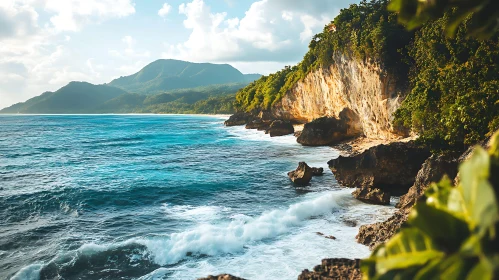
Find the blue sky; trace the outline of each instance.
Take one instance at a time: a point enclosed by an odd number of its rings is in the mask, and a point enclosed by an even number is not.
[[[297,63],[305,54],[310,38],[317,33],[338,14],[339,10],[357,1],[353,0],[311,0],[307,1],[289,0],[94,0],[0,0],[0,108],[23,101],[47,91],[54,91],[72,81],[86,81],[97,84],[108,82],[117,77],[132,74],[156,59],[169,58],[198,62],[229,63],[245,73],[256,73],[267,74]]]

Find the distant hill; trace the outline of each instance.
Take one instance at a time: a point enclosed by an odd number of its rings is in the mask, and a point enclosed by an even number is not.
[[[216,85],[232,83],[249,83],[261,77],[261,75],[255,74],[244,75],[238,70],[230,65],[226,64],[194,63],[183,61],[167,59],[163,59],[152,62],[137,73],[132,75],[118,78],[109,83],[110,86],[117,87],[132,93],[151,94],[177,89],[186,89],[212,85]]]
[[[117,97],[128,93],[121,89],[105,85],[95,85],[85,82],[72,82],[54,92],[46,92],[39,96],[30,99],[23,103],[18,103],[3,109],[0,112],[6,114],[10,113],[14,114],[19,113],[63,114],[68,113],[87,113],[94,110],[102,104]]]

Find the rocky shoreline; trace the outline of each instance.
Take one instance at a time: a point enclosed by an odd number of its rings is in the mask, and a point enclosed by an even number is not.
[[[324,117],[305,124],[302,131],[295,131],[292,127],[298,123],[273,118],[269,112],[261,112],[257,114],[239,113],[232,116],[225,122],[225,126],[239,126],[244,125],[249,129],[256,129],[264,131],[272,137],[293,134],[297,137],[297,142],[306,146],[330,146],[341,151],[341,156],[328,162],[329,167],[336,179],[343,187],[355,189],[352,193],[353,197],[365,203],[385,205],[389,204],[391,196],[400,196],[400,201],[396,204],[397,211],[386,221],[361,226],[356,237],[357,242],[367,246],[372,250],[392,237],[407,220],[410,211],[417,201],[423,198],[423,194],[432,182],[439,181],[445,174],[452,180],[457,180],[458,163],[462,161],[472,152],[467,150],[464,154],[448,154],[442,155],[432,154],[427,148],[418,146],[413,138],[394,137],[389,139],[368,139],[355,124],[355,117],[346,108],[338,118]],[[305,269],[297,279],[301,280],[361,279],[360,260],[340,259],[325,259],[311,271]],[[290,180],[299,185],[308,185],[315,172],[322,173],[301,161],[297,170],[289,172]],[[242,279],[231,276],[223,275],[207,279]],[[482,145],[487,146],[485,141]]]

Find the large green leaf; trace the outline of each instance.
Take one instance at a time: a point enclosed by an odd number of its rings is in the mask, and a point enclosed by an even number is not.
[[[426,234],[415,228],[408,228],[402,230],[388,241],[384,246],[380,247],[374,252],[372,257],[363,265],[363,271],[369,275],[375,271],[375,275],[380,275],[398,273],[399,270],[401,274],[405,270],[416,267],[420,267],[433,260],[442,258],[444,255],[430,238]],[[374,268],[372,265],[374,261]]]
[[[473,230],[479,227],[479,230],[483,231],[489,228],[498,218],[498,209],[494,190],[488,180],[489,176],[490,162],[490,158],[487,152],[478,146],[469,160],[461,165],[460,172],[461,183],[458,187],[463,199],[465,215],[469,222],[472,230]]]
[[[453,252],[458,251],[462,243],[470,234],[467,222],[459,216],[443,209],[436,208],[423,203],[420,203],[415,206],[409,217],[409,224],[416,227],[422,231],[447,252]]]

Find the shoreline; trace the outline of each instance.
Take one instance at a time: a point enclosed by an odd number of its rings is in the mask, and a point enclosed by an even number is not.
[[[54,113],[52,114],[0,114],[0,117],[5,116],[194,116],[217,117],[222,117],[227,118],[231,116],[230,114],[167,114],[145,113],[132,113],[112,114],[114,113],[106,114],[60,114]]]

